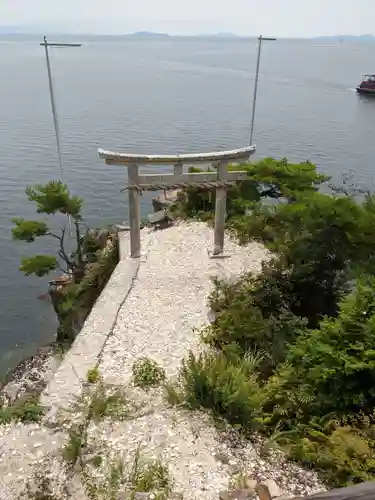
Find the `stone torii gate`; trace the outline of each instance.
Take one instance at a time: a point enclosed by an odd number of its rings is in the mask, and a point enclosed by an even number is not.
[[[147,190],[151,191],[173,189],[183,189],[194,187],[206,189],[216,189],[214,244],[213,256],[223,255],[226,208],[227,188],[235,185],[237,181],[247,179],[247,174],[242,171],[234,171],[228,172],[228,166],[229,162],[247,161],[251,155],[255,153],[256,147],[252,145],[244,148],[228,151],[205,153],[173,155],[143,155],[114,152],[98,149],[98,155],[109,165],[125,165],[128,169],[128,178],[129,208],[131,258],[139,258],[141,254],[140,229],[141,225],[140,210],[140,195],[142,191]],[[140,175],[139,167],[146,165],[174,165],[174,174],[152,174]],[[196,165],[198,164],[210,164],[216,167],[216,172],[184,173],[184,165]]]

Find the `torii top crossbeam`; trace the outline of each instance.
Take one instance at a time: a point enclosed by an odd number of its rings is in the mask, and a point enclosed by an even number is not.
[[[186,164],[191,163],[209,163],[225,161],[246,160],[256,151],[256,146],[252,145],[243,148],[227,151],[205,153],[185,154],[167,155],[169,154],[159,155],[144,155],[114,152],[101,149],[98,149],[98,154],[100,158],[104,159],[107,164],[118,164],[133,165],[137,164],[141,165],[148,164],[172,164],[174,165],[180,163]]]

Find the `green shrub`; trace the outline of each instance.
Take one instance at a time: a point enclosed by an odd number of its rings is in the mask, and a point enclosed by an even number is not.
[[[81,308],[90,311],[107,283],[118,262],[118,248],[117,244],[118,238],[116,234],[111,234],[112,246],[106,248],[100,252],[97,261],[87,267],[84,278],[83,278],[76,291],[76,298],[78,301]]]
[[[128,415],[128,401],[122,393],[120,389],[113,389],[109,390],[103,383],[99,383],[94,390],[89,392],[90,404],[88,410],[89,420],[99,421],[105,418],[110,418],[120,420],[125,419]]]
[[[84,424],[78,424],[72,426],[68,431],[68,440],[62,450],[62,456],[67,463],[71,465],[75,465],[77,461],[81,458],[87,444],[87,437],[86,433],[87,431]]]
[[[216,312],[223,310],[238,309],[238,314],[242,314],[241,320],[236,321],[237,325],[245,319],[247,306],[249,310],[249,317],[255,317],[255,322],[263,329],[268,327],[261,320],[278,319],[284,316],[283,322],[287,316],[296,323],[291,328],[296,330],[296,336],[303,325],[298,326],[298,318],[306,319],[309,327],[316,328],[324,316],[335,316],[338,311],[338,305],[341,298],[348,290],[351,276],[347,258],[337,250],[343,242],[339,241],[331,230],[327,229],[327,232],[315,233],[308,237],[301,237],[292,244],[278,258],[274,258],[269,262],[263,264],[262,273],[256,277],[246,274],[236,282],[223,285],[222,281],[217,283],[210,302],[212,309]],[[291,335],[290,341],[295,340]],[[260,311],[254,311],[254,307]]]
[[[94,384],[100,380],[100,373],[97,367],[90,369],[87,374],[87,380],[90,384]]]
[[[172,489],[172,484],[168,468],[161,460],[148,460],[140,456],[139,450],[138,450],[135,457],[131,473],[129,480],[131,488],[133,492],[146,492],[154,494],[158,500],[166,500]]]
[[[133,373],[133,381],[136,386],[146,389],[151,387],[155,387],[159,385],[164,381],[166,377],[164,369],[158,365],[155,361],[148,358],[141,358],[135,362],[132,369]]]
[[[39,398],[32,396],[25,396],[24,398],[20,398],[11,405],[7,406],[0,406],[0,424],[6,424],[12,421],[19,421],[24,423],[35,422],[39,422],[44,414],[44,410],[39,402]]]
[[[368,195],[362,203],[350,197],[332,196],[320,193],[303,193],[291,204],[280,204],[273,206],[259,204],[254,207],[252,214],[235,220],[231,223],[232,230],[243,244],[254,238],[261,241],[280,254],[283,266],[290,272],[292,282],[297,285],[294,291],[296,308],[291,311],[300,316],[309,318],[310,326],[316,326],[324,315],[331,316],[337,314],[337,304],[341,293],[347,291],[344,286],[359,271],[373,272],[375,268],[374,264],[375,244],[375,198]]]
[[[185,401],[191,408],[206,408],[211,410],[217,415],[225,417],[231,424],[238,424],[247,428],[257,426],[257,419],[260,415],[263,399],[261,390],[255,376],[248,373],[248,365],[243,365],[238,359],[235,364],[229,361],[224,354],[201,354],[197,357],[190,353],[189,357],[183,362],[179,378],[181,390]]]
[[[79,284],[73,284],[64,288],[56,306],[60,326],[58,330],[57,340],[62,343],[72,343],[82,327],[84,322],[111,276],[118,262],[118,238],[117,234],[111,234],[112,246],[100,251],[96,254],[96,261],[87,265],[85,269],[85,274]]]
[[[280,254],[280,271],[275,269],[269,273],[267,279],[272,287],[282,290],[288,284],[287,295],[283,294],[288,303],[288,307],[293,314],[308,319],[309,326],[315,328],[324,316],[335,316],[338,311],[338,304],[343,294],[348,292],[348,285],[356,272],[363,267],[374,269],[375,237],[375,216],[374,201],[370,196],[362,204],[349,197],[336,197],[318,193],[313,193],[308,195],[298,196],[295,202],[288,204],[280,204],[276,206],[258,206],[253,213],[233,222],[233,230],[243,243],[254,237],[262,241]],[[288,277],[288,283],[283,283]]]
[[[331,178],[326,175],[317,173],[315,165],[308,161],[296,164],[291,163],[285,158],[278,160],[270,157],[257,162],[246,165],[246,170],[251,181],[256,183],[259,195],[263,198],[284,199],[292,201],[301,193],[312,193],[317,191],[322,184]]]
[[[334,430],[328,435],[323,432],[312,429],[293,439],[285,439],[285,449],[291,458],[301,463],[305,466],[316,469],[322,478],[332,487],[338,487],[366,481],[373,481],[375,477],[375,454],[374,441],[367,435],[366,431],[348,426],[336,426]]]
[[[183,404],[184,400],[183,394],[182,394],[178,383],[174,382],[171,382],[167,381],[164,385],[164,390],[165,398],[169,405],[174,406]]]
[[[299,193],[306,193],[315,192],[329,177],[316,172],[316,166],[309,162],[294,164],[289,163],[286,158],[279,160],[272,158],[266,158],[262,161],[240,165],[229,165],[228,171],[246,171],[248,179],[237,182],[236,186],[228,188],[227,199],[227,220],[240,216],[244,216],[252,205],[264,198],[294,200]],[[197,188],[186,189],[186,197],[179,202],[175,208],[177,213],[190,217],[208,218],[203,214],[213,214],[215,207],[215,192]],[[191,168],[190,172],[201,172],[200,168]]]
[[[295,345],[291,348],[287,358],[288,363],[295,369],[295,373],[310,385],[316,396],[316,412],[323,414],[333,411],[343,413],[348,413],[361,411],[372,412],[375,404],[375,278],[370,278],[358,283],[356,289],[341,302],[339,316],[335,319],[327,319],[322,322],[319,330],[312,331],[300,337]]]
[[[281,251],[288,248],[289,244],[295,241],[302,236],[315,234],[330,228],[344,230],[339,235],[346,244],[341,250],[352,256],[358,256],[359,245],[366,255],[366,244],[375,242],[371,229],[374,221],[375,207],[373,197],[369,196],[361,203],[350,197],[334,196],[317,192],[300,191],[293,203],[268,204],[264,203],[253,204],[251,214],[234,220],[231,226],[237,236],[244,243],[254,238],[261,241],[274,243],[272,248]]]
[[[372,414],[375,404],[375,278],[369,278],[358,283],[356,289],[341,302],[339,315],[336,319],[328,318],[320,324],[320,329],[306,330],[288,350],[285,363],[279,366],[275,375],[271,377],[265,387],[264,423],[272,428],[277,425],[284,429],[290,430],[301,424],[309,425],[313,419],[320,418],[326,415],[334,415],[338,418],[349,414],[354,415],[359,413]]]
[[[268,268],[263,266],[264,274],[258,278],[250,274],[246,274],[234,282],[230,283],[223,281],[217,280],[212,294],[210,298],[210,305],[216,316],[214,323],[204,330],[203,340],[223,350],[228,346],[237,347],[237,354],[252,352],[263,357],[258,367],[262,377],[267,378],[274,370],[278,364],[284,361],[288,345],[293,342],[304,330],[306,322],[291,313],[288,308],[290,300],[287,294],[288,280],[285,276],[277,282],[275,278],[271,281],[271,272],[265,273]],[[271,269],[278,271],[277,267]]]
[[[90,471],[84,468],[83,473],[85,489],[89,498],[93,500],[103,499],[108,500],[116,500],[121,497],[120,490],[126,491],[127,497],[131,500],[135,498],[136,493],[146,493],[152,498],[156,500],[167,500],[172,490],[173,481],[169,473],[168,467],[159,459],[149,459],[141,454],[138,447],[132,465],[128,468],[122,458],[109,459],[103,460],[101,456],[96,456],[82,465],[90,464],[97,468],[101,469],[99,475],[97,473],[93,475],[89,473]]]

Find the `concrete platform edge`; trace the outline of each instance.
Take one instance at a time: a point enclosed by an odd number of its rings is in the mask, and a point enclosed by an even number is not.
[[[87,372],[99,363],[101,353],[108,338],[113,332],[118,314],[130,292],[137,277],[141,263],[141,259],[130,259],[128,249],[128,236],[123,232],[120,236],[120,243],[119,248],[120,260],[107,284],[86,320],[84,325],[64,359],[47,386],[41,397],[41,404],[49,408],[49,417],[53,417],[59,409],[68,407],[81,393],[83,385],[87,378]],[[147,247],[147,235],[142,242]]]

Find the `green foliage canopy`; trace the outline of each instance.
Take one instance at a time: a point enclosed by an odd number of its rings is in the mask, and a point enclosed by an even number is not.
[[[27,276],[34,274],[39,277],[44,276],[55,270],[59,267],[58,262],[55,256],[41,255],[36,255],[29,258],[24,258],[20,267],[20,270]]]
[[[53,214],[60,212],[61,214],[68,215],[77,220],[81,220],[81,212],[83,204],[83,200],[70,194],[67,185],[59,181],[51,181],[44,185],[36,185],[33,187],[28,187],[26,190],[26,194],[29,200],[36,203],[38,213]]]
[[[227,171],[246,171],[248,179],[238,182],[236,186],[228,189],[227,198],[227,212],[228,220],[246,214],[249,209],[253,208],[254,204],[266,198],[277,200],[285,199],[293,200],[301,193],[314,193],[321,184],[329,180],[328,176],[316,172],[316,166],[309,162],[295,164],[289,163],[286,159],[278,160],[271,158],[267,158],[259,162],[239,165],[230,165]],[[195,188],[187,190],[186,197],[182,203],[178,203],[175,209],[186,216],[206,218],[213,213],[215,205],[215,192]],[[200,169],[192,168],[190,172],[200,172]]]
[[[41,255],[23,259],[20,270],[27,275],[35,274],[38,278],[46,275],[60,267],[59,260],[65,268],[61,270],[67,273],[73,273],[78,280],[81,275],[84,264],[83,257],[83,247],[88,243],[81,237],[80,226],[82,218],[81,212],[84,200],[70,194],[67,186],[60,181],[51,181],[44,185],[36,185],[25,190],[28,200],[36,203],[36,212],[48,215],[60,213],[66,217],[65,226],[60,230],[54,232],[45,221],[29,220],[22,218],[15,218],[11,221],[15,224],[12,230],[12,236],[14,240],[26,241],[28,243],[34,242],[37,237],[48,236],[58,241],[57,256]],[[71,217],[75,227],[75,250],[69,254],[65,247],[66,225]]]
[[[13,239],[18,240],[22,240],[28,242],[34,242],[36,237],[43,236],[47,234],[49,230],[48,225],[42,221],[38,221],[26,220],[22,218],[15,218],[11,221],[16,225],[12,230]]]

